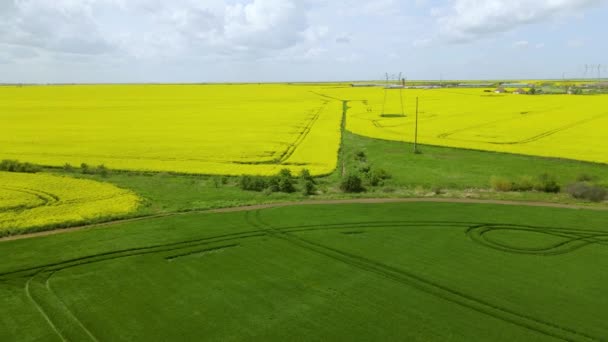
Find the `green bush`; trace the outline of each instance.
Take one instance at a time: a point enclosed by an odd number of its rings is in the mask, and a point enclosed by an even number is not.
[[[264,190],[268,187],[267,181],[263,177],[259,176],[255,176],[243,175],[239,181],[239,187],[244,190],[253,191],[258,191],[260,192]]]
[[[513,189],[513,183],[509,180],[503,177],[492,176],[491,181],[490,181],[492,189],[496,191],[505,192],[512,191]]]
[[[290,170],[285,168],[286,169],[281,169],[276,177],[277,192],[278,191],[288,193],[292,193],[296,191],[294,184],[294,180],[293,178]]]
[[[300,183],[302,194],[306,196],[314,194],[316,191],[316,183],[314,179],[311,175],[309,170],[307,169],[302,169],[301,173],[300,174]]]
[[[309,195],[313,195],[316,191],[316,187],[312,180],[303,180],[301,186],[301,190],[303,195],[307,196]]]
[[[40,171],[42,167],[27,162],[23,163],[16,160],[2,160],[0,163],[0,171],[16,172],[23,173],[35,173]]]
[[[583,199],[595,202],[600,202],[608,198],[608,191],[606,188],[596,185],[591,184],[584,182],[577,182],[569,185],[565,190],[573,197],[579,199]]]
[[[392,177],[391,176],[386,170],[382,169],[377,169],[373,168],[367,175],[369,183],[372,186],[380,186],[384,184],[385,180],[389,179]]]
[[[514,182],[504,177],[493,176],[491,179],[491,187],[496,191],[506,192],[511,191],[529,191],[534,190],[542,192],[553,193],[559,192],[561,188],[553,176],[546,173],[539,176],[537,180],[533,180],[530,176],[521,176],[518,181]]]
[[[65,163],[63,166],[63,170],[67,172],[72,172],[74,171],[74,167],[70,164],[69,163]]]
[[[518,180],[517,182],[513,182],[512,186],[512,190],[515,191],[530,191],[534,189],[534,184],[535,186],[534,180],[532,177],[528,176],[521,176]]]
[[[107,177],[109,173],[109,170],[105,165],[101,164],[96,168],[95,173],[100,175],[103,177]]]
[[[357,151],[355,154],[355,160],[363,162],[366,162],[367,160],[367,158],[365,152],[361,151]]]
[[[83,174],[91,174],[93,173],[88,164],[84,163],[81,163],[80,167]]]
[[[270,177],[243,175],[239,181],[239,187],[244,190],[253,191],[267,191],[271,193],[274,192],[282,192],[291,193],[296,191],[294,184],[294,180],[289,169],[282,169],[276,176]]]
[[[343,179],[340,184],[340,188],[343,192],[350,193],[358,193],[364,191],[361,178],[358,175],[354,174],[350,174],[343,178]]]
[[[559,192],[561,188],[560,186],[554,178],[553,176],[546,173],[545,173],[541,175],[540,175],[537,183],[535,184],[534,189],[535,190],[543,192],[552,193],[557,193]]]
[[[368,174],[371,170],[371,166],[370,166],[367,164],[363,164],[358,168],[358,172],[364,174]]]
[[[595,177],[591,175],[583,173],[578,175],[577,180],[579,182],[589,182],[595,180]]]
[[[296,191],[293,181],[291,178],[284,177],[280,177],[278,183],[279,191],[282,192],[288,193],[292,193]]]

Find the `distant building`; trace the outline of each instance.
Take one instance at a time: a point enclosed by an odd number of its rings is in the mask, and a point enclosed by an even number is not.
[[[500,87],[496,89],[495,88],[494,93],[501,94],[506,93],[506,92],[505,88],[501,87]]]
[[[527,93],[524,89],[520,88],[517,89],[511,93],[515,94],[527,94]]]
[[[518,83],[503,83],[502,82],[501,87],[510,88],[521,88],[532,87],[533,85],[534,84]]]
[[[494,86],[494,84],[492,83],[459,83],[457,86],[457,87],[462,88],[490,88]]]
[[[381,86],[383,85],[377,84],[370,84],[358,83],[354,83],[350,85],[353,87],[374,87]]]
[[[598,82],[587,85],[590,88],[608,88],[608,82]]]

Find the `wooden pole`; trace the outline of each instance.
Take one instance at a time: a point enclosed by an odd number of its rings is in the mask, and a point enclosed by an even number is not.
[[[414,153],[418,153],[417,145],[418,135],[418,107],[419,109],[418,101],[419,101],[417,96],[416,99],[416,109],[415,128],[415,134],[414,149]]]

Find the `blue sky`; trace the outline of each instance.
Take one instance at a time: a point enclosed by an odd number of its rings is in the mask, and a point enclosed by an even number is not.
[[[0,0],[0,83],[7,82],[235,82],[351,80],[381,78],[385,72],[402,72],[410,79],[494,79],[539,78],[584,77],[586,65],[602,65],[601,72],[608,76],[608,45],[606,41],[608,10],[608,0],[413,0],[409,1],[389,0],[362,1],[358,0],[171,0]]]

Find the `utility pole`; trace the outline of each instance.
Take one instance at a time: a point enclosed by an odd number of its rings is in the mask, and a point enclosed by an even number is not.
[[[419,101],[417,96],[416,99],[416,110],[415,127],[415,131],[414,148],[414,152],[415,154],[419,154],[420,153],[418,150],[417,144],[418,138],[418,115]]]

